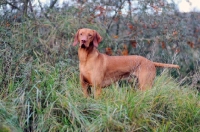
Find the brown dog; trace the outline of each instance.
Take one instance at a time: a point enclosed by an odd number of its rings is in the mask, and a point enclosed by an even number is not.
[[[153,62],[141,56],[134,55],[128,56],[108,56],[99,52],[96,48],[101,41],[102,41],[102,37],[96,31],[91,29],[83,28],[84,29],[79,29],[75,36],[73,46],[75,46],[79,41],[78,58],[79,56],[80,81],[84,95],[87,97],[89,95],[88,90],[89,86],[92,86],[94,89],[94,97],[96,98],[100,95],[102,88],[107,86],[116,81],[130,77],[132,75],[136,76],[138,80],[140,90],[144,90],[149,89],[152,87],[153,81],[156,75],[156,67],[164,67],[179,68],[179,66],[178,65],[168,64]]]

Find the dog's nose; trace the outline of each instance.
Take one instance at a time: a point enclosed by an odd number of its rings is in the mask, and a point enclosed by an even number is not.
[[[81,40],[82,43],[86,43],[86,40]]]

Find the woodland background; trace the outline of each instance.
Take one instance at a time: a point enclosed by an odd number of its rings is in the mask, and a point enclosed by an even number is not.
[[[0,5],[0,100],[0,113],[0,120],[2,123],[0,127],[7,130],[40,131],[42,127],[47,131],[51,129],[38,124],[39,119],[38,113],[43,113],[48,104],[55,101],[58,93],[54,95],[52,89],[60,90],[59,93],[64,89],[72,85],[80,90],[78,83],[78,66],[77,47],[72,46],[74,35],[79,28],[87,27],[97,30],[104,39],[98,47],[99,51],[110,55],[141,55],[153,61],[177,64],[181,66],[180,70],[170,69],[167,73],[178,81],[179,86],[183,86],[187,85],[190,90],[200,90],[200,12],[192,12],[184,13],[179,11],[175,3],[164,0],[140,0],[136,1],[130,0],[74,0],[70,2],[65,2],[60,6],[58,6],[58,0],[50,0],[50,5],[42,3],[38,0],[39,5],[34,5],[32,0],[1,0]],[[71,131],[85,128],[85,124],[81,121],[76,121],[77,127],[73,124],[76,117],[69,114],[70,110],[63,109],[71,116],[66,116],[66,119],[60,120],[54,124],[53,130],[60,130],[60,124],[59,128],[55,127],[57,123],[68,123],[68,129],[62,129]],[[166,70],[158,68],[158,76]],[[64,116],[56,113],[58,112],[52,111],[58,117]],[[153,128],[147,130],[154,130],[155,126],[150,124]],[[110,130],[105,128],[96,130]],[[46,125],[45,120],[42,125]],[[52,99],[48,100],[51,95]],[[56,108],[60,109],[57,104]],[[14,107],[12,112],[11,107]]]

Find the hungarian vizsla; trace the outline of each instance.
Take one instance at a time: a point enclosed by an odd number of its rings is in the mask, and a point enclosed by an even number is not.
[[[75,36],[73,46],[76,46],[79,42],[78,57],[79,57],[80,81],[84,95],[87,97],[89,96],[89,89],[88,89],[91,85],[94,89],[94,97],[97,98],[100,94],[102,90],[102,88],[107,86],[114,82],[115,82],[121,79],[125,79],[133,75],[137,77],[139,86],[139,89],[143,91],[151,88],[155,77],[156,75],[156,67],[164,67],[179,68],[179,66],[178,65],[168,64],[153,62],[141,56],[134,55],[126,56],[109,56],[105,54],[100,53],[97,49],[98,45],[102,40],[102,38],[99,34],[99,33],[94,30],[85,28],[78,30]]]

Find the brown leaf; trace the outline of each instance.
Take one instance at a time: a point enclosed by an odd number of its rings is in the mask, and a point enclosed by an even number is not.
[[[179,53],[180,52],[180,48],[176,48],[175,53]]]
[[[123,47],[123,49],[121,53],[123,55],[128,55],[128,49],[126,44],[124,44]]]
[[[120,37],[117,35],[112,35],[112,36],[114,39],[118,39]]]
[[[147,25],[145,24],[142,25],[144,29],[147,29]]]
[[[122,11],[118,11],[118,14],[121,15],[122,15]]]
[[[165,5],[163,1],[161,1],[159,2],[160,6],[164,6]]]
[[[99,10],[100,13],[96,15],[95,14],[95,18],[103,15],[105,11],[105,9],[101,6],[96,6],[96,10]]]
[[[128,55],[128,51],[129,50],[125,49],[122,51],[122,55],[125,55],[123,56]]]
[[[162,41],[161,46],[162,44],[162,49],[166,49],[166,46],[164,41]]]
[[[151,42],[151,40],[149,39],[147,39],[147,44],[150,44]]]
[[[131,40],[130,42],[132,47],[135,48],[136,48],[137,44],[136,40]]]
[[[173,37],[174,36],[178,35],[178,32],[177,31],[173,31],[172,35],[173,33]]]
[[[105,50],[105,53],[108,55],[112,55],[112,49],[109,47],[108,46]]]
[[[186,43],[192,48],[194,48],[194,43],[189,41]]]
[[[130,23],[127,24],[129,29],[134,30],[136,30],[136,27],[134,26]]]
[[[6,27],[10,27],[10,23],[8,22],[6,22]]]
[[[180,48],[179,48],[175,47],[177,48],[172,48],[172,49],[175,53],[179,53],[180,52]]]

